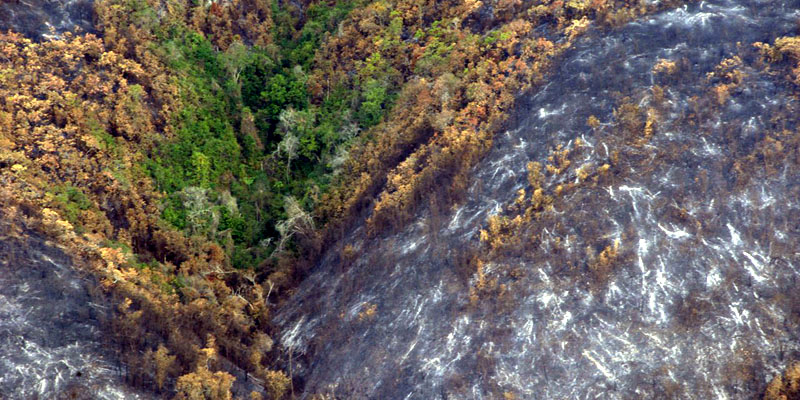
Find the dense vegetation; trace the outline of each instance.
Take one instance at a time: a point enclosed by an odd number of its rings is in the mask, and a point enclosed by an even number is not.
[[[157,189],[167,194],[160,216],[173,227],[194,235],[200,235],[224,245],[234,267],[245,268],[257,265],[277,250],[282,250],[286,240],[298,228],[278,223],[295,217],[286,213],[311,209],[340,163],[347,145],[359,130],[373,125],[382,115],[385,98],[364,92],[362,102],[357,89],[341,90],[317,104],[310,104],[306,86],[314,52],[325,34],[336,28],[355,3],[343,2],[335,5],[312,4],[300,15],[301,10],[266,4],[241,4],[223,8],[217,5],[192,9],[191,18],[153,19],[158,11],[146,3],[135,4],[139,16],[122,24],[138,24],[148,30],[151,50],[170,72],[183,106],[167,114],[171,136],[148,152],[144,167],[153,178]],[[255,39],[231,34],[230,27],[216,27],[236,19],[236,7],[254,8],[265,20]],[[112,10],[109,16],[101,11],[99,17],[103,26],[118,23]],[[113,10],[121,4],[104,4],[103,9]],[[271,19],[278,20],[278,25],[268,26]]]
[[[98,35],[68,34],[60,39],[36,44],[12,32],[0,36],[0,205],[37,225],[82,259],[118,307],[114,330],[131,382],[180,398],[229,398],[236,372],[257,385],[252,397],[281,398],[296,390],[280,348],[273,346],[270,307],[285,298],[322,249],[354,221],[365,217],[371,235],[401,227],[422,203],[444,208],[465,191],[469,169],[482,157],[513,108],[516,94],[544,82],[549,69],[589,26],[612,27],[657,8],[645,1],[385,1],[292,2],[248,0],[214,3],[177,0],[98,0],[95,4]],[[557,198],[581,185],[591,187],[611,178],[616,163],[570,167],[570,154],[582,151],[576,146],[554,150],[552,166],[530,165],[530,188],[503,216],[494,217],[481,237],[487,254],[513,255],[523,244],[510,241],[514,232],[533,230]],[[619,123],[607,136],[622,141],[647,141],[651,111],[621,104]],[[602,243],[587,265],[599,281],[609,274],[622,251],[617,243]],[[787,39],[763,50],[776,62],[787,59],[797,80],[797,39]],[[502,289],[484,276],[478,259],[473,299]],[[543,187],[544,174],[578,177],[575,185]]]

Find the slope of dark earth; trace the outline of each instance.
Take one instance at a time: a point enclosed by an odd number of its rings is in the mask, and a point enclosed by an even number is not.
[[[97,297],[91,294],[96,282],[73,268],[71,258],[40,235],[24,228],[18,220],[7,220],[8,215],[0,210],[3,219],[0,223],[0,398],[11,399],[61,398],[68,399],[141,399],[152,398],[126,385],[122,376],[123,370],[107,340],[103,336],[102,325],[109,320],[109,305],[97,303]]]
[[[529,116],[496,140],[492,151],[476,169],[466,203],[443,213],[426,210],[402,233],[369,240],[357,226],[324,259],[278,316],[284,330],[281,345],[299,361],[293,371],[307,380],[309,392],[369,398],[494,398],[505,395],[523,398],[625,398],[671,396],[698,398],[758,398],[768,382],[800,349],[797,321],[794,317],[799,240],[795,224],[798,172],[794,155],[797,103],[784,81],[760,71],[751,43],[768,42],[796,31],[797,2],[722,1],[700,3],[639,20],[611,32],[596,31],[577,43],[545,86],[523,102]],[[488,253],[468,284],[465,277],[476,271],[469,250],[483,252],[478,235],[489,216],[511,208],[521,189],[528,189],[526,165],[531,160],[563,170],[544,177],[545,194],[559,195],[530,230],[509,233],[523,242],[518,253]],[[763,147],[784,134],[787,144],[777,174],[769,162],[750,164],[745,160],[760,159]],[[581,186],[579,167],[613,165],[609,178]],[[559,143],[572,150],[570,167],[548,158]],[[499,281],[493,292],[470,298],[470,288],[485,288],[493,278]],[[666,80],[656,66],[662,61],[675,63],[676,72]],[[617,263],[605,277],[595,271],[605,258]],[[723,78],[729,64],[742,72],[744,78]],[[649,108],[656,124],[646,130]],[[640,137],[626,137],[625,124]],[[592,115],[598,120],[596,129],[586,123]]]

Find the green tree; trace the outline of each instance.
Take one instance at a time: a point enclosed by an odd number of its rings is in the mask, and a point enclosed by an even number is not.
[[[197,185],[203,187],[209,187],[210,167],[211,163],[208,157],[200,151],[193,151],[191,158],[191,164],[193,168],[193,178]]]

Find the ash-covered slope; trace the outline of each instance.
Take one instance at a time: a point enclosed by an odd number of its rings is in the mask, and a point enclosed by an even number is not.
[[[101,320],[108,318],[108,306],[95,303],[90,292],[95,283],[74,269],[70,257],[34,232],[8,227],[9,221],[0,222],[0,399],[137,399],[152,398],[131,388],[124,383],[122,366],[115,360],[113,350],[107,346],[110,342],[102,337]]]
[[[9,30],[20,33],[35,40],[40,40],[80,28],[85,32],[93,32],[93,26],[92,22],[93,16],[92,1],[88,0],[8,0],[0,2],[0,31],[4,32]]]
[[[306,381],[307,393],[333,393],[354,398],[494,398],[506,393],[521,398],[633,398],[671,396],[686,398],[751,398],[760,396],[769,379],[800,353],[800,328],[797,321],[800,194],[797,156],[770,162],[749,156],[768,143],[767,132],[784,131],[796,136],[797,104],[782,79],[764,73],[752,56],[737,67],[744,75],[731,92],[712,104],[697,103],[714,83],[709,74],[729,57],[753,53],[751,45],[795,32],[800,2],[739,1],[703,2],[636,21],[614,31],[590,33],[569,52],[547,85],[523,100],[520,126],[496,138],[493,150],[477,168],[466,203],[443,213],[426,210],[403,233],[366,240],[363,228],[354,228],[322,261],[277,317],[284,333],[280,343],[294,359],[293,373]],[[615,163],[615,178],[587,190],[580,187],[557,201],[571,202],[547,217],[555,223],[538,230],[539,244],[520,256],[487,264],[485,273],[507,283],[504,299],[481,297],[477,306],[469,300],[471,282],[463,278],[463,262],[479,244],[478,233],[489,215],[502,212],[526,185],[526,165],[530,160],[546,164],[550,149],[559,143],[572,145],[580,137],[584,147],[573,167],[609,163],[615,149],[627,157]],[[591,115],[603,123],[610,121],[626,95],[636,106],[659,108],[659,125],[643,145],[605,137],[586,124]],[[609,278],[593,284],[589,273],[575,272],[591,245],[604,241],[620,243],[621,261]],[[653,68],[662,59],[675,62],[680,73],[661,83]],[[549,190],[568,180],[552,175],[543,184]],[[662,83],[663,99],[653,99],[654,84]],[[507,265],[518,267],[512,280]]]

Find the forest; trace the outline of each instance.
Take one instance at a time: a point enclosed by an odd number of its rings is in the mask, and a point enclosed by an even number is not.
[[[684,1],[606,0],[443,0],[304,0],[297,2],[278,0],[94,0],[93,32],[68,32],[52,40],[36,41],[11,31],[0,33],[0,204],[7,219],[23,221],[69,251],[78,265],[99,281],[99,297],[114,305],[107,332],[124,366],[125,381],[168,399],[232,399],[235,380],[252,384],[250,399],[290,399],[301,395],[305,382],[293,375],[291,356],[275,340],[282,333],[272,320],[274,310],[287,302],[324,253],[355,224],[364,221],[368,238],[402,230],[422,207],[443,210],[464,200],[472,170],[491,148],[496,135],[514,121],[518,96],[546,84],[551,71],[587,30],[612,30],[636,18],[680,6]],[[467,263],[475,282],[468,292],[473,305],[501,296],[514,285],[485,271],[485,265],[512,260],[558,212],[576,212],[577,202],[558,202],[577,188],[621,178],[625,165],[612,157],[597,166],[570,162],[583,150],[578,142],[553,150],[546,166],[531,161],[526,172],[530,186],[480,231],[480,250]],[[615,110],[616,120],[595,129],[609,142],[645,145],[658,126],[659,106],[641,107],[632,100]],[[765,67],[800,86],[800,38],[788,37],[754,47]],[[631,252],[617,242],[605,240],[585,257],[592,285],[600,285]],[[770,383],[765,399],[796,399],[800,378],[796,364]],[[721,67],[707,104],[722,103],[739,82],[734,60]],[[548,187],[543,176],[560,176],[573,183]],[[653,67],[665,77],[681,66],[667,64]],[[751,160],[769,158],[769,139]],[[797,151],[797,141],[785,140],[781,152]],[[342,269],[355,255],[341,255]]]

